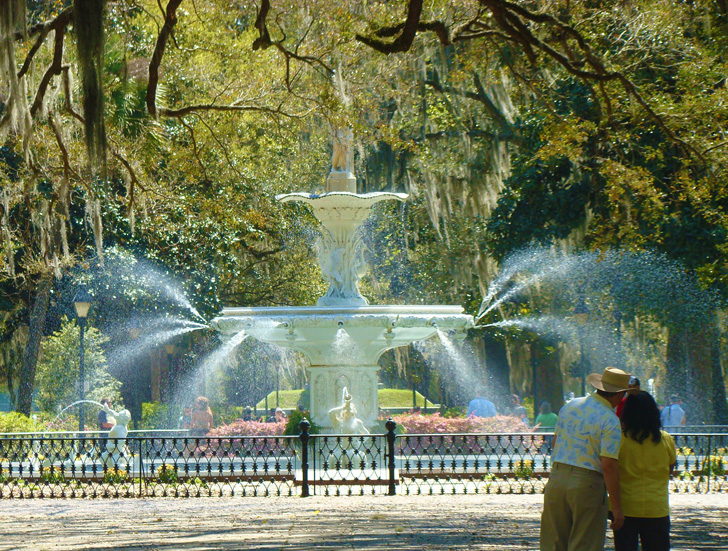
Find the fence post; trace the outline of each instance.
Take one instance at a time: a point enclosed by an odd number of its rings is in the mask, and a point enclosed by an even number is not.
[[[304,418],[299,424],[301,431],[300,437],[301,445],[301,459],[302,481],[301,497],[309,497],[308,470],[308,442],[310,437],[309,432],[310,424],[308,420]]]
[[[707,450],[707,454],[708,462],[706,475],[707,483],[706,493],[710,493],[710,482],[711,476],[713,472],[712,463],[711,445],[712,435],[710,434],[708,435]]]
[[[396,423],[390,418],[386,421],[385,426],[388,432],[386,436],[387,440],[388,454],[389,488],[388,495],[396,495],[395,478],[395,433]]]

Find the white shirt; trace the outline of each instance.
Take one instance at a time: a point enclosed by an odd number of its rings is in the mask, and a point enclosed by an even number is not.
[[[685,418],[685,413],[679,404],[671,404],[670,406],[666,406],[662,411],[660,417],[661,422],[664,428],[669,431],[678,427],[682,426]]]

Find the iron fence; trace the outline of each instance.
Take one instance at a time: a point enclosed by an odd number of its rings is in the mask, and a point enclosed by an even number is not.
[[[304,420],[301,436],[271,436],[195,437],[163,433],[131,436],[117,441],[100,436],[50,435],[22,435],[0,436],[0,498],[105,497],[280,496],[396,494],[541,493],[550,473],[551,433],[478,434],[396,434],[396,425],[389,420],[386,434],[364,435],[310,435]],[[673,435],[678,448],[677,465],[669,484],[670,492],[728,492],[728,433],[682,433]]]

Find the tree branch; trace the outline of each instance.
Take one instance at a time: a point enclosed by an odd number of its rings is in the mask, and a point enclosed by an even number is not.
[[[422,0],[409,0],[407,17],[402,26],[399,36],[391,43],[385,42],[377,38],[356,34],[356,40],[357,40],[384,54],[388,54],[400,52],[405,52],[409,50],[417,33],[422,11]],[[380,29],[380,32],[388,33],[390,31],[386,29]],[[374,35],[379,35],[376,30]],[[389,36],[385,34],[380,36]]]
[[[147,110],[152,117],[157,118],[156,93],[159,80],[159,69],[164,53],[167,41],[177,21],[176,16],[176,11],[183,0],[169,0],[166,10],[164,23],[159,33],[155,47],[149,66],[149,76],[148,85],[145,98],[146,102]]]

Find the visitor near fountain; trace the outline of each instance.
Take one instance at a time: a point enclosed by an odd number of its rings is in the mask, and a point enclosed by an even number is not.
[[[106,447],[107,433],[115,424],[108,419],[107,412],[103,409],[101,409],[98,414],[97,419],[97,426],[100,433],[98,438],[99,442],[99,448],[103,451]],[[112,403],[109,398],[102,398],[100,403],[111,409]]]
[[[470,417],[471,415],[484,418],[497,416],[497,412],[494,403],[481,395],[471,400],[468,405],[467,412],[467,416]]]
[[[614,532],[615,551],[637,551],[640,539],[643,551],[670,551],[670,527],[668,485],[671,473],[677,461],[676,447],[673,439],[667,432],[660,430],[660,412],[652,396],[644,391],[627,394],[621,419],[623,430],[623,436],[618,458],[622,507],[625,517],[624,527]]]
[[[510,406],[508,411],[508,415],[511,416],[516,417],[521,420],[524,424],[529,425],[528,412],[524,406],[521,403],[520,397],[516,394],[510,394]]]
[[[209,400],[203,396],[199,396],[195,401],[193,409],[191,413],[190,421],[191,435],[197,437],[205,436],[213,426],[213,414],[209,406]]]
[[[630,378],[629,389],[628,393],[624,397],[615,409],[616,415],[621,418],[624,406],[629,395],[633,393],[638,393],[640,390],[641,381],[636,377],[634,376]]]
[[[622,399],[629,386],[630,374],[616,368],[608,367],[600,374],[592,374],[587,377],[588,382],[596,389],[595,393],[574,399],[561,408],[555,429],[551,473],[544,492],[544,508],[542,513],[540,531],[540,551],[603,551],[608,510],[607,497],[610,501],[613,515],[612,528],[619,531],[625,521],[620,496],[618,459],[621,440],[620,422],[613,410]]]
[[[686,419],[685,412],[682,407],[682,399],[677,395],[672,395],[670,398],[670,404],[663,408],[660,417],[662,424],[666,431],[673,433],[686,424]]]

